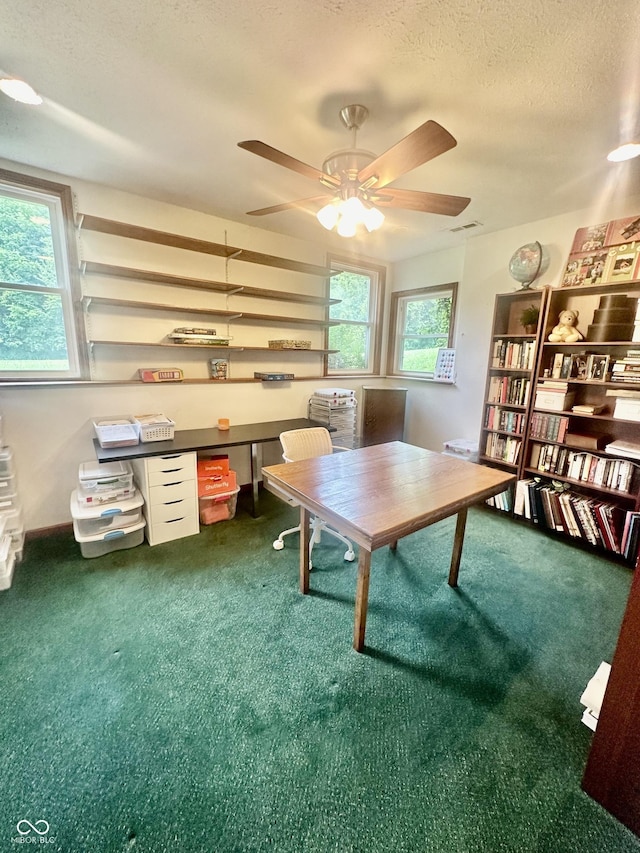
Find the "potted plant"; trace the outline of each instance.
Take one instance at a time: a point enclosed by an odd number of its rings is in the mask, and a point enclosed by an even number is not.
[[[535,334],[537,327],[539,316],[539,308],[532,304],[524,308],[520,316],[520,324],[524,327],[526,334]]]

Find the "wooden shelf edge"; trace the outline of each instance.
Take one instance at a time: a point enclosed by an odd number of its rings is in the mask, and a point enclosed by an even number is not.
[[[128,386],[151,387],[207,384],[211,385],[253,383],[258,384],[264,381],[253,377],[237,377],[224,380],[202,379],[191,379],[187,378],[174,382],[168,382],[146,383],[136,379],[128,380],[92,380],[88,379],[68,380],[47,380],[31,381],[17,380],[13,381],[7,380],[0,381],[0,388],[27,388],[70,387],[77,386],[81,387]],[[297,376],[292,379],[282,380],[288,382],[317,381],[326,381],[332,377],[322,376]]]
[[[571,479],[565,476],[549,472],[541,471],[539,469],[524,467],[524,473],[530,476],[543,478],[547,480],[554,480],[565,483],[571,486],[586,488],[590,491],[594,491],[612,498],[623,499],[635,503],[636,497],[634,494],[615,490],[595,484],[591,482]],[[613,459],[619,457],[610,457]]]
[[[179,276],[134,268],[113,265],[92,261],[82,261],[81,266],[81,272],[86,275],[100,275],[130,280],[143,281],[156,284],[226,293],[230,295],[242,295],[250,297],[326,306],[340,303],[342,300],[325,297],[261,288],[245,285],[206,279],[199,279],[183,276]]]
[[[319,320],[311,318],[300,318],[244,312],[237,312],[221,309],[193,308],[132,300],[126,300],[84,294],[82,298],[83,304],[88,308],[92,303],[117,307],[126,307],[135,309],[160,311],[170,313],[181,313],[224,317],[230,320],[254,320],[295,325],[326,327],[340,325],[340,320]]]
[[[241,248],[157,230],[100,217],[80,213],[77,217],[80,229],[103,233],[217,256],[302,273],[328,278],[334,273],[330,268],[261,253]]]
[[[339,350],[321,349],[277,349],[266,347],[238,346],[224,346],[200,344],[176,344],[160,342],[138,342],[92,339],[85,342],[89,345],[119,346],[134,347],[157,347],[188,350],[206,350],[213,353],[223,353],[227,354],[246,351],[254,352],[287,353],[298,353],[331,354],[339,352]]]

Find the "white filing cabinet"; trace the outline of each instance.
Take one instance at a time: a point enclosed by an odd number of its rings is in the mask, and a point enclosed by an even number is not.
[[[146,537],[150,545],[154,545],[199,533],[198,497],[197,492],[197,456],[195,452],[148,457],[131,460],[137,484],[145,499],[144,512],[146,519]]]

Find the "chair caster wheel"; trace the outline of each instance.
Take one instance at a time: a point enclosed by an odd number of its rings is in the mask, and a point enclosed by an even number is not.
[[[278,539],[276,539],[273,543],[273,548],[278,551],[284,549],[285,545],[285,544],[282,540]]]
[[[350,549],[345,552],[344,556],[344,560],[351,562],[355,561],[355,552],[351,549]]]

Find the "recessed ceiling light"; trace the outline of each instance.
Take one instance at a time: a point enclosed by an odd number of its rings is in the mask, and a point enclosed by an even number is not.
[[[613,150],[607,155],[607,159],[612,162],[620,162],[631,159],[640,155],[640,143],[626,143]]]
[[[32,105],[37,105],[42,104],[43,100],[33,89],[28,83],[16,78],[2,78],[0,81],[0,90],[6,95],[19,102]]]

